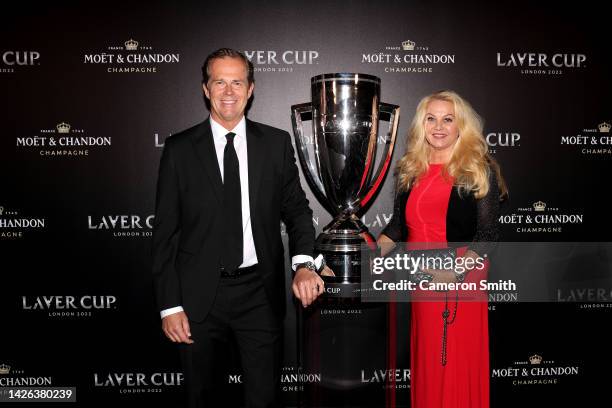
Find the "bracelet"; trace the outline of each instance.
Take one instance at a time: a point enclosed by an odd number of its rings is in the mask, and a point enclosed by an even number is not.
[[[461,272],[463,273],[456,272],[454,271],[455,278],[457,282],[463,282],[465,278],[466,272],[467,271]]]
[[[420,283],[421,281],[425,281],[430,282],[434,279],[433,275],[429,273],[427,273],[421,270],[417,271],[414,275],[413,273],[413,277],[412,281],[416,283]]]

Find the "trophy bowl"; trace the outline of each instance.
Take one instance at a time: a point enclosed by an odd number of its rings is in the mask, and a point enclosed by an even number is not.
[[[323,230],[315,242],[315,253],[323,254],[327,266],[334,272],[335,276],[323,276],[326,286],[326,295],[333,297],[359,297],[361,276],[362,253],[365,244],[375,248],[375,240],[358,217],[371,203],[381,187],[390,165],[397,132],[399,117],[399,106],[380,102],[380,79],[375,76],[357,73],[331,73],[318,75],[311,78],[311,102],[291,106],[292,120],[297,153],[306,179],[314,194],[327,211],[332,215],[333,219]],[[312,121],[313,161],[310,156],[305,138],[304,125],[306,121]],[[379,121],[388,122],[389,126],[385,134],[378,138]],[[381,147],[382,153],[376,155]]]

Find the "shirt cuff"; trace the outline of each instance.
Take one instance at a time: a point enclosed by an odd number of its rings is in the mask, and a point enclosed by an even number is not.
[[[308,262],[314,262],[314,260],[312,256],[306,255],[296,255],[292,257],[292,270],[295,271],[298,264]]]
[[[181,312],[185,309],[182,308],[182,306],[178,306],[174,307],[162,310],[160,313],[162,319],[167,316],[173,314],[180,312]]]
[[[310,256],[306,255],[297,255],[292,257],[292,270],[296,272],[296,266],[301,263],[309,262],[313,262],[314,263],[317,270],[318,272],[321,267],[323,260],[323,255],[319,254],[316,259],[314,259]]]

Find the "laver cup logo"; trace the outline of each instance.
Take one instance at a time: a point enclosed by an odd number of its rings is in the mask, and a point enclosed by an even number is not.
[[[542,75],[555,76],[562,75],[571,71],[579,71],[587,66],[587,58],[586,54],[578,53],[554,53],[554,54],[543,52],[498,52],[496,55],[496,63],[497,67],[519,71],[523,75]]]
[[[153,228],[154,214],[143,216],[132,214],[112,214],[99,216],[91,215],[87,216],[87,226],[90,231],[106,232],[111,233],[114,238],[134,238],[132,237],[148,238],[152,237],[152,230]]]
[[[119,372],[97,373],[93,374],[94,387],[99,390],[106,390],[116,392],[120,394],[155,393],[163,392],[167,390],[175,389],[183,386],[184,376],[182,372],[155,372],[151,373],[141,372]]]
[[[20,303],[23,311],[29,313],[44,313],[47,317],[56,318],[86,318],[93,317],[95,313],[118,310],[119,304],[117,296],[111,295],[41,295],[39,296],[21,296]]]
[[[495,154],[499,151],[508,151],[506,150],[520,147],[521,143],[521,134],[517,132],[504,131],[500,132],[491,132],[487,133],[485,137],[489,150],[489,154]]]
[[[0,50],[0,73],[14,73],[18,70],[28,67],[39,66],[41,57],[40,52],[28,50]]]
[[[319,60],[319,52],[316,50],[245,50],[244,54],[253,63],[254,72],[271,73],[291,73],[298,67],[318,64]]]

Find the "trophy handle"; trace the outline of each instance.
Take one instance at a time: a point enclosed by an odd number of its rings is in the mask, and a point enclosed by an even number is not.
[[[360,208],[365,207],[378,191],[380,186],[386,175],[388,168],[390,165],[398,128],[400,108],[398,105],[389,104],[382,102],[379,105],[379,120],[389,122],[388,130],[385,136],[385,149],[380,163],[372,183],[369,187],[369,191],[360,202]]]
[[[312,120],[313,116],[311,103],[304,103],[302,104],[292,105],[291,109],[292,113],[292,122],[297,153],[306,179],[314,194],[320,202],[332,215],[336,213],[328,202],[320,175],[312,161],[310,159],[303,134],[303,121],[307,121]],[[315,140],[315,156],[317,149],[317,145]]]

